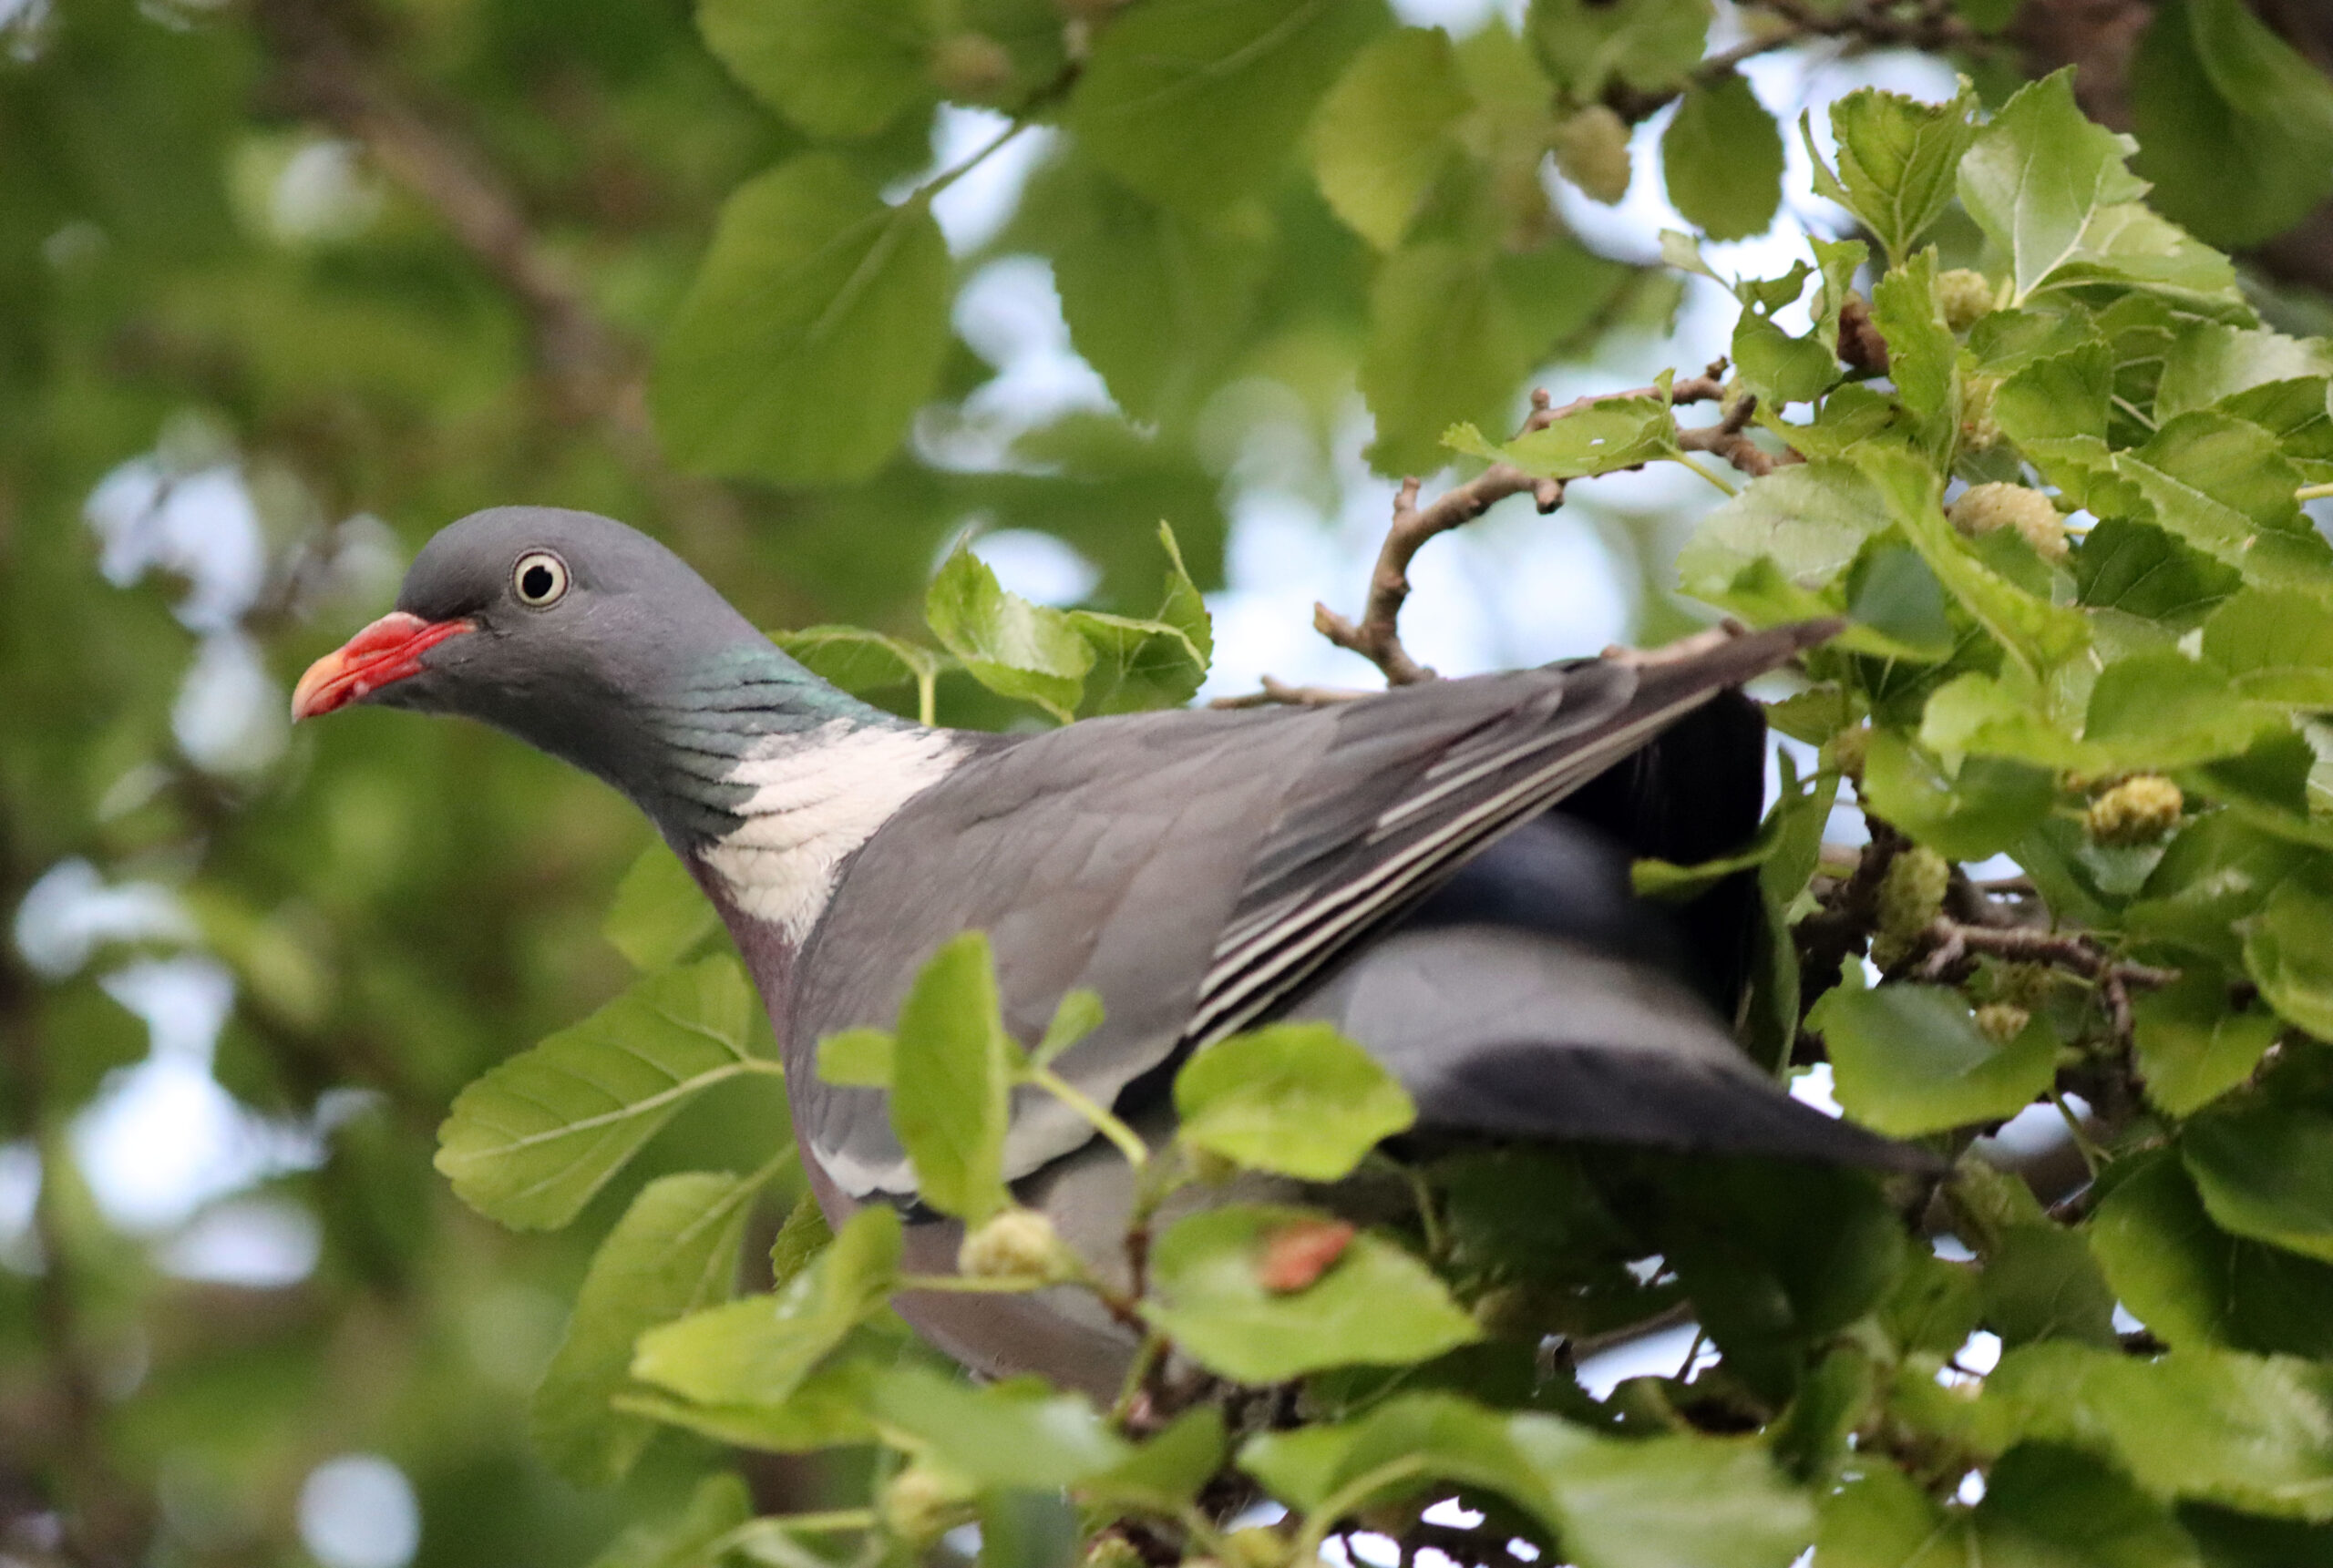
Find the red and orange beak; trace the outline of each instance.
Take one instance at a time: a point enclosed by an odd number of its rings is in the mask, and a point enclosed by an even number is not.
[[[447,639],[476,630],[468,619],[432,622],[405,611],[395,611],[365,627],[338,650],[317,660],[299,680],[293,697],[292,716],[294,722],[327,713],[421,671],[420,655]]]

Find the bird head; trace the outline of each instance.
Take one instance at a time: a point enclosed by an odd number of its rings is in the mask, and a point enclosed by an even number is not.
[[[442,529],[420,552],[405,579],[395,609],[308,668],[292,698],[295,722],[362,702],[477,719],[609,781],[664,824],[689,803],[673,797],[683,736],[731,743],[847,716],[858,706],[785,655],[670,549],[622,524],[592,514],[546,507],[509,507],[478,512]]]

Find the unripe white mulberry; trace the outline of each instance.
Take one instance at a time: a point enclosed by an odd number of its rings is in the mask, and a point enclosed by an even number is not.
[[[2184,794],[2175,784],[2160,774],[2142,774],[2123,780],[2095,799],[2089,806],[2085,824],[2093,841],[2102,845],[2131,846],[2153,843],[2176,826],[2184,811]]]
[[[1968,269],[1950,269],[1937,275],[1935,284],[1936,301],[1949,328],[1957,333],[1965,333],[1978,320],[1995,309],[1995,289],[1981,272]]]
[[[1098,1536],[1089,1546],[1084,1553],[1083,1568],[1146,1568],[1146,1561],[1137,1548],[1123,1535],[1113,1532]]]
[[[1629,134],[1626,122],[1608,106],[1595,103],[1577,111],[1557,127],[1552,149],[1559,171],[1589,197],[1607,205],[1615,205],[1625,196],[1630,181]]]
[[[1872,960],[1883,970],[1891,969],[1911,952],[1914,941],[1940,911],[1949,878],[1949,864],[1937,851],[1918,845],[1900,851],[1889,864],[1878,890],[1878,927],[1871,949]]]
[[[1280,1568],[1290,1557],[1290,1542],[1276,1531],[1267,1527],[1257,1526],[1234,1530],[1225,1539],[1227,1562],[1233,1568]]]
[[[1033,1210],[1017,1207],[1005,1209],[966,1235],[958,1253],[959,1273],[971,1277],[1055,1282],[1071,1276],[1074,1264],[1049,1217]]]
[[[918,1546],[929,1545],[950,1529],[972,1518],[970,1495],[957,1480],[921,1463],[914,1463],[899,1472],[883,1490],[879,1505],[881,1517],[891,1533],[903,1541]]]
[[[1858,784],[1863,780],[1872,731],[1865,727],[1858,726],[1843,729],[1835,733],[1829,743],[1832,761],[1844,776]]]
[[[2030,1021],[2031,1014],[2027,1009],[2011,1003],[1996,1001],[1975,1009],[1974,1020],[1980,1032],[1997,1043],[2006,1043],[2022,1033]]]
[[[2005,527],[2014,528],[2037,553],[2049,561],[2063,560],[2070,554],[2063,520],[2048,497],[2025,486],[2001,481],[1972,487],[1955,500],[1947,514],[1962,534],[1976,538]]]

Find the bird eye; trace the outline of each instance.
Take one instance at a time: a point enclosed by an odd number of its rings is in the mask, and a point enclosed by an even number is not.
[[[528,606],[541,608],[554,603],[563,596],[569,585],[569,574],[563,562],[555,555],[546,551],[533,551],[520,557],[513,570],[513,589],[518,598]]]

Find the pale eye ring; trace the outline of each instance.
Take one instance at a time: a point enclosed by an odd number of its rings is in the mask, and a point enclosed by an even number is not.
[[[544,608],[557,602],[565,593],[569,586],[569,571],[557,554],[537,549],[523,555],[514,566],[511,581],[514,594],[522,603],[534,608]]]

